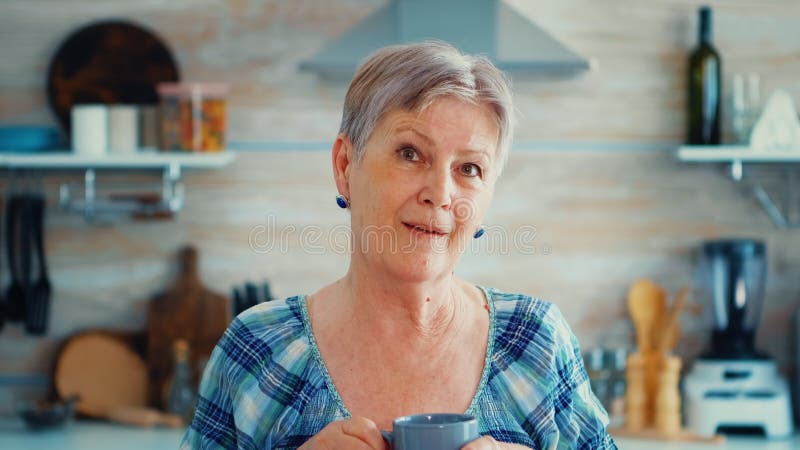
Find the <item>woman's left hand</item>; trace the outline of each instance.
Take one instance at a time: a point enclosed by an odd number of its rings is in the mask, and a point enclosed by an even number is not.
[[[490,436],[483,436],[471,442],[461,448],[461,450],[503,450],[526,449],[528,448],[514,444],[502,443],[497,441]]]
[[[490,436],[483,436],[479,438],[470,442],[466,445],[461,448],[461,450],[501,450],[502,448],[496,440]]]

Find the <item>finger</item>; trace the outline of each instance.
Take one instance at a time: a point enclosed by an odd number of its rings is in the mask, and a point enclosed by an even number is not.
[[[499,447],[496,440],[495,440],[490,436],[484,436],[470,442],[461,448],[461,450],[495,450],[499,449]]]
[[[383,450],[387,448],[387,444],[380,432],[379,428],[372,420],[362,417],[355,417],[342,422],[342,432],[347,435],[358,439],[365,443],[372,449],[379,450]]]
[[[344,434],[339,429],[335,435],[319,436],[315,441],[313,446],[309,447],[309,449],[318,450],[341,450],[345,449],[350,450],[374,450],[373,448],[359,438]]]
[[[356,437],[346,434],[343,430],[342,423],[334,422],[327,426],[298,450],[340,450],[344,449],[361,450],[373,450],[367,443]]]

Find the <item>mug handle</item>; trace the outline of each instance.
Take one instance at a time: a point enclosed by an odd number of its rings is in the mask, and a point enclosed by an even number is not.
[[[384,439],[388,444],[391,449],[393,446],[393,434],[391,431],[387,431],[381,430],[381,434]]]

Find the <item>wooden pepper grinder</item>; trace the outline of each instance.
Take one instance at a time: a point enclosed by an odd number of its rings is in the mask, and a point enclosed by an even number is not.
[[[626,411],[625,414],[625,428],[631,431],[639,431],[643,429],[647,426],[648,399],[647,386],[647,370],[645,357],[640,353],[632,353],[627,357],[626,376],[627,386],[625,396]]]
[[[673,355],[667,355],[663,357],[658,380],[658,388],[656,396],[655,409],[655,421],[656,429],[662,434],[672,436],[681,433],[681,399],[678,387],[678,383],[681,366],[681,359]]]

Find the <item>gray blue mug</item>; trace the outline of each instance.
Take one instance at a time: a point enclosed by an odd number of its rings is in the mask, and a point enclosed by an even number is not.
[[[477,420],[473,415],[459,414],[440,413],[436,414],[418,414],[401,417],[394,420],[392,432],[382,431],[383,436],[393,450],[458,450],[465,445],[479,437]]]

